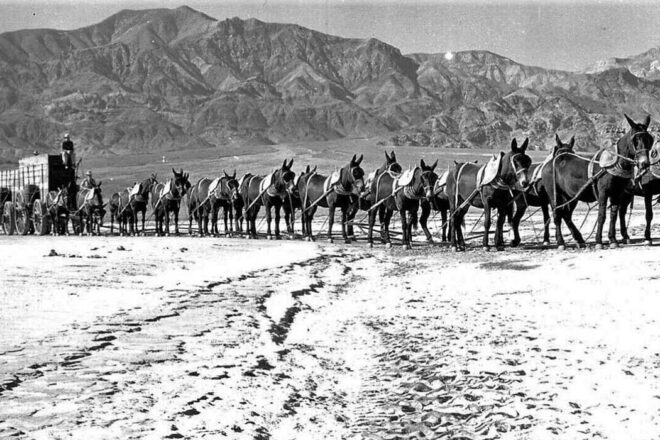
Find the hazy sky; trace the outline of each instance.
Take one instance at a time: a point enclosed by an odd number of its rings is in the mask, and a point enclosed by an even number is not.
[[[199,0],[136,0],[130,1],[90,0],[86,1],[0,0],[0,32],[26,28],[44,27],[62,29],[72,29],[95,23],[122,9],[139,9],[159,7],[176,7],[185,4],[220,20],[236,16],[243,18],[254,17],[264,21],[294,23],[339,36],[363,38],[374,37],[400,48],[403,53],[424,52],[432,53],[473,49],[486,49],[511,58],[521,63],[568,70],[582,69],[600,59],[616,56],[621,57],[637,54],[660,45],[660,0],[639,0],[634,2],[615,0],[583,0],[578,3],[566,0],[542,1],[499,1],[471,0],[438,1],[390,0],[383,1],[327,0],[288,1],[278,0],[219,1]]]

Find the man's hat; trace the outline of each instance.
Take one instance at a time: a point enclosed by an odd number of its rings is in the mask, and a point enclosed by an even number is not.
[[[64,136],[65,139],[69,139],[70,136],[69,133],[65,133]]]
[[[86,172],[86,176],[92,176],[92,172],[89,170],[87,171]]]

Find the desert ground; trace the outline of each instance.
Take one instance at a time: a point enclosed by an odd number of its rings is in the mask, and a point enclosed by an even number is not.
[[[425,244],[419,230],[413,251],[367,245],[362,239],[352,244],[286,240],[276,241],[218,237],[36,237],[0,236],[0,398],[0,438],[69,439],[194,438],[267,439],[386,439],[409,438],[470,439],[657,439],[660,435],[660,312],[658,247],[639,244],[643,219],[638,207],[632,217],[633,244],[614,249],[574,248],[563,251],[539,245],[540,214],[523,225],[524,247],[484,253],[474,241],[465,253],[452,253],[446,244]],[[278,147],[260,157],[247,156],[242,166],[264,169],[284,152]],[[127,182],[149,171],[148,163],[130,162],[116,182]],[[313,152],[327,147],[316,146],[303,154],[296,145],[289,151],[304,163],[314,163]],[[404,164],[426,152],[408,149],[402,155]],[[380,149],[367,156],[374,167],[382,161]],[[122,173],[99,167],[101,179]],[[588,235],[595,217],[591,212],[582,229]],[[480,214],[475,210],[466,221],[470,230]],[[211,170],[213,152],[202,165]],[[321,162],[330,167],[326,151]],[[437,219],[430,224],[437,235]],[[204,175],[202,167],[192,172]]]

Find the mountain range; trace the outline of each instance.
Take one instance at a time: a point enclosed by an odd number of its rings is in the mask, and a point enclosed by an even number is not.
[[[575,136],[581,149],[595,149],[612,141],[623,126],[623,111],[640,120],[645,114],[660,115],[660,47],[631,58],[606,60],[582,72],[568,72],[528,66],[486,51],[466,51],[453,54],[402,54],[399,49],[376,39],[349,39],[328,35],[293,24],[278,24],[235,18],[220,21],[185,6],[175,9],[124,10],[93,26],[74,30],[30,29],[0,34],[0,158],[11,161],[33,151],[58,151],[63,132],[69,132],[80,151],[97,154],[119,154],[220,146],[230,144],[271,144],[289,141],[340,139],[346,137],[375,137],[390,142],[461,148],[502,148],[514,136],[529,136],[533,145],[544,146],[557,133]]]

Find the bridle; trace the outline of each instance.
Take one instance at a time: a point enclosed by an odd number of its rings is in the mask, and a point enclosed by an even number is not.
[[[363,188],[364,184],[363,178],[356,178],[356,173],[360,170],[364,176],[364,173],[360,167],[357,165],[355,166],[351,166],[348,171],[348,176],[344,178],[346,168],[342,168],[340,171],[339,185],[335,185],[334,189],[337,194],[344,195],[351,195],[354,187],[357,186],[358,181],[362,181]]]

